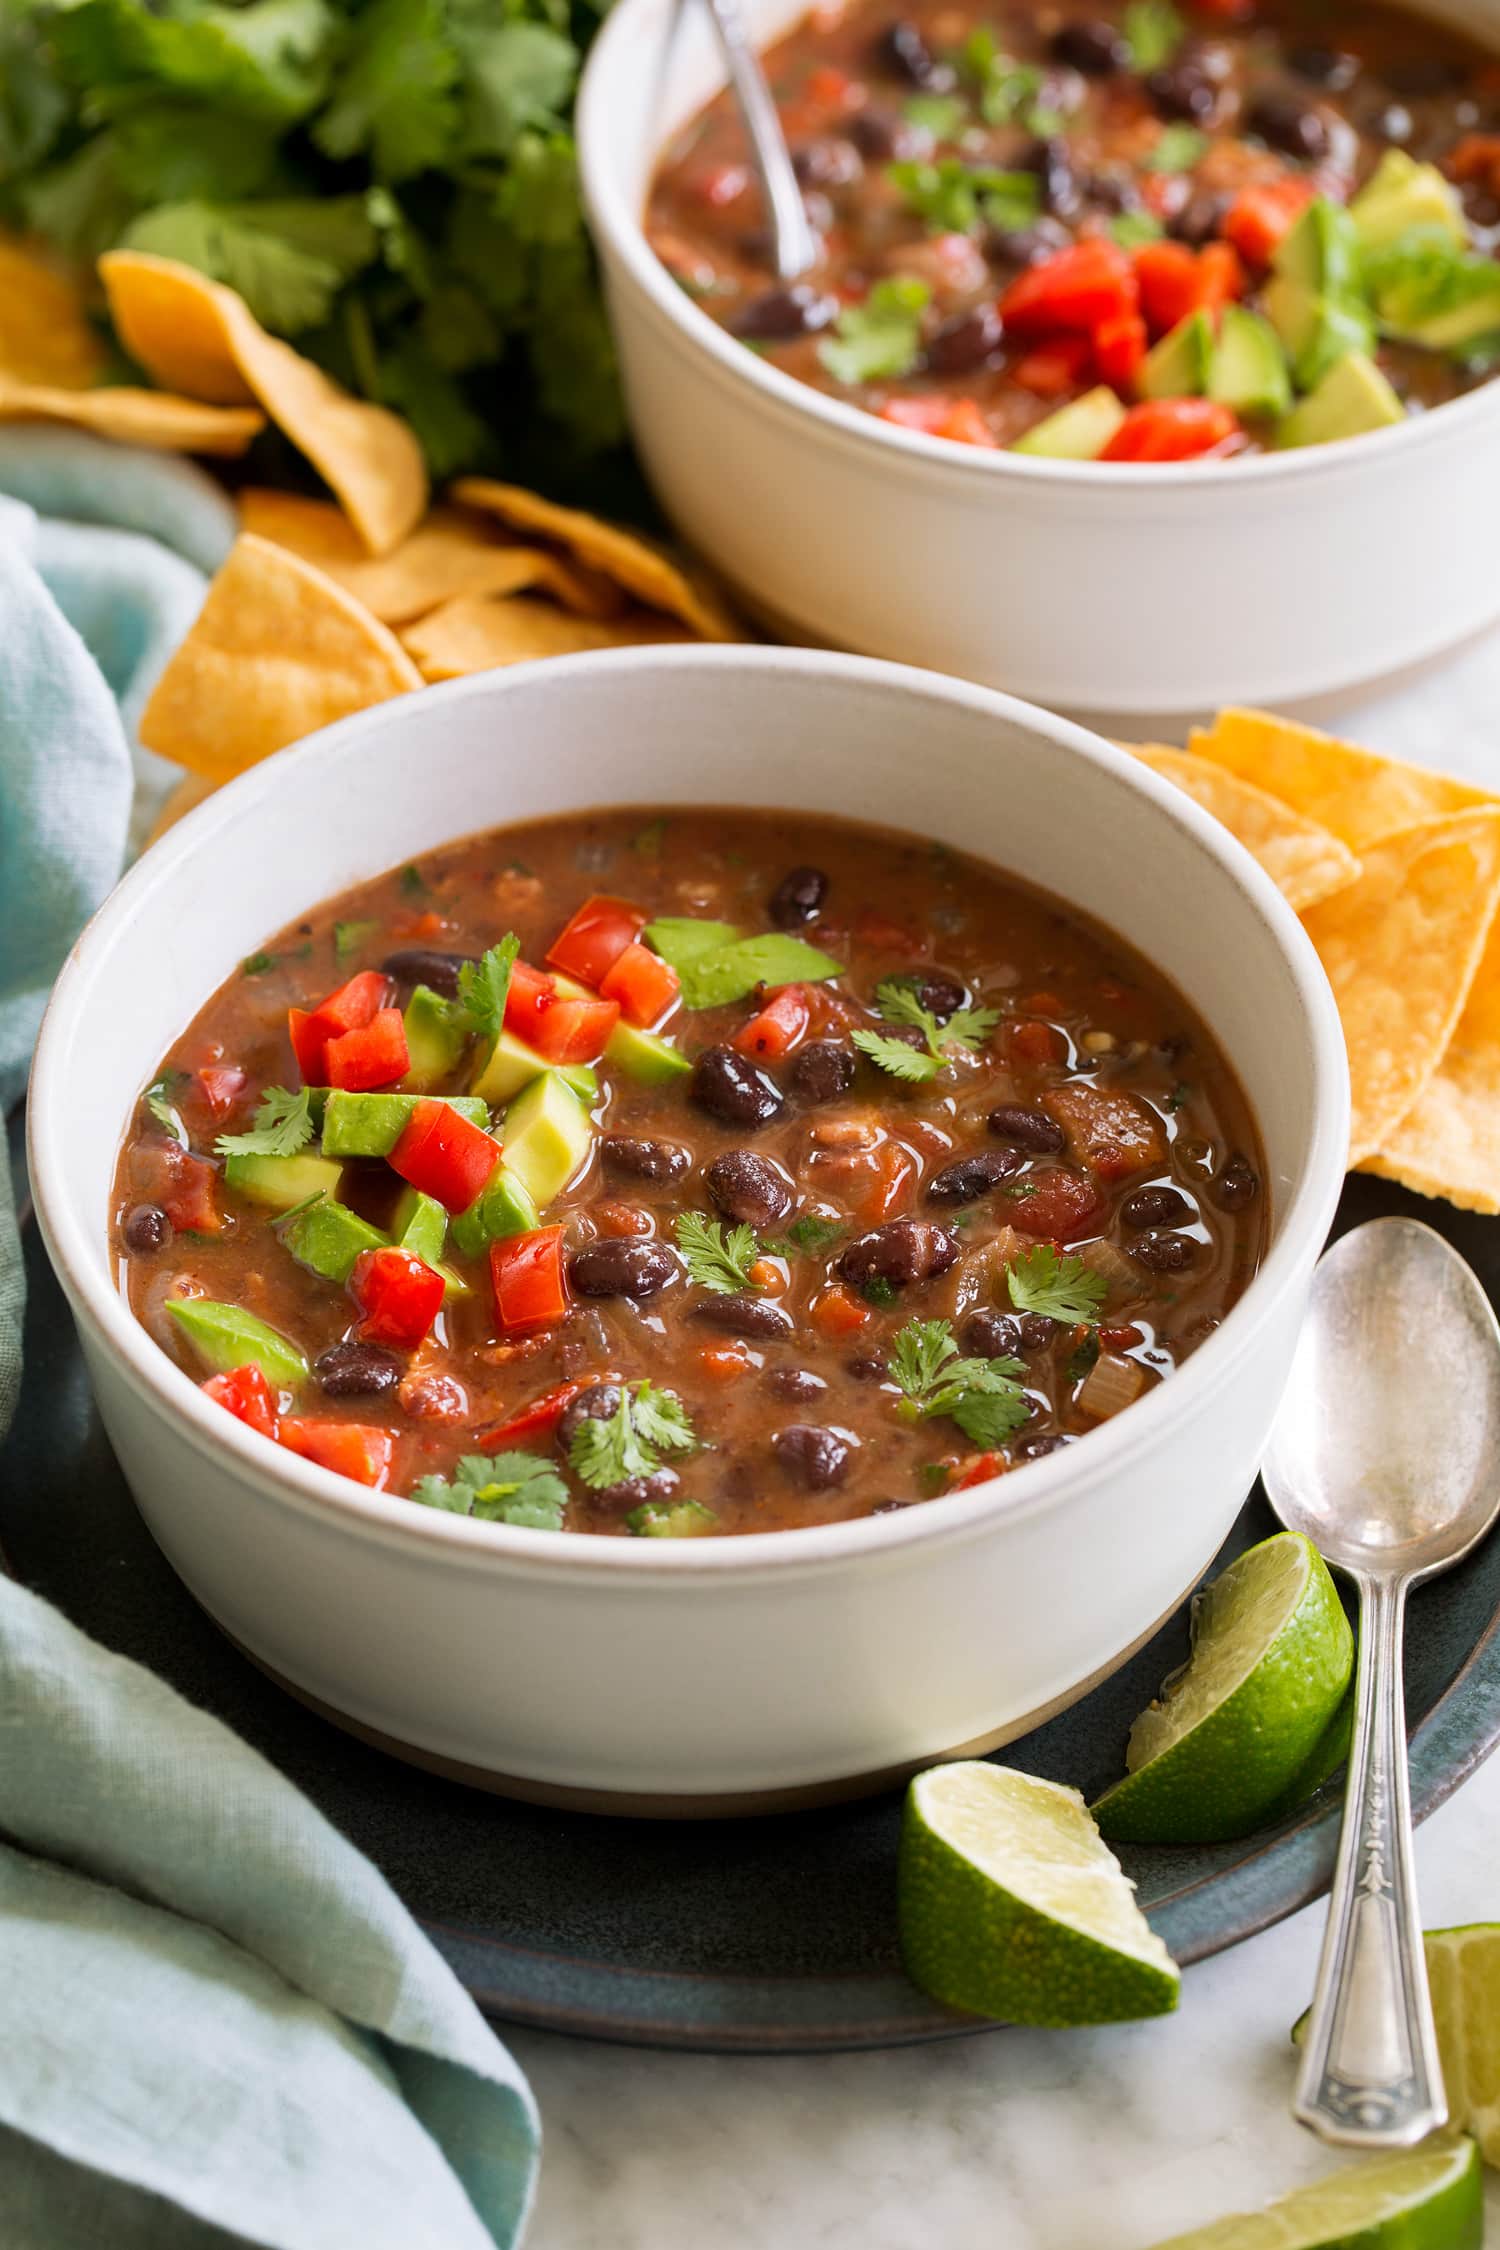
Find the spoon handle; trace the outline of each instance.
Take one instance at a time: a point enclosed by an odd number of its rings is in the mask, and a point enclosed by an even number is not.
[[[1426,1972],[1413,1863],[1402,1664],[1406,1584],[1375,1578],[1361,1581],[1356,1715],[1349,1760],[1342,1828],[1317,1982],[1292,2112],[1326,2142],[1368,2148],[1408,2147],[1447,2122],[1447,2109]]]
[[[816,263],[817,251],[775,103],[741,11],[740,0],[707,0],[734,96],[738,104],[771,222],[774,262],[779,280],[790,281]]]

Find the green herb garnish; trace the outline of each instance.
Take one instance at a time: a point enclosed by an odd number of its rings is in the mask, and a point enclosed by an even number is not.
[[[847,1222],[826,1218],[816,1214],[805,1214],[794,1222],[787,1230],[786,1240],[799,1251],[818,1252],[847,1231]]]
[[[935,94],[917,94],[908,98],[904,105],[903,113],[907,121],[919,129],[927,131],[939,142],[957,140],[971,121],[968,105],[956,96]]]
[[[569,1463],[574,1473],[592,1489],[605,1489],[634,1477],[648,1477],[662,1466],[661,1453],[687,1453],[697,1445],[686,1410],[672,1394],[659,1391],[647,1380],[624,1386],[618,1409],[612,1417],[581,1419],[570,1442]]]
[[[1142,169],[1158,173],[1181,173],[1197,164],[1209,145],[1208,136],[1186,123],[1167,124],[1152,148],[1142,161]]]
[[[460,970],[457,1006],[474,1030],[490,1041],[498,1039],[503,1026],[505,1005],[513,967],[519,953],[520,938],[510,931],[495,945],[489,948],[478,962],[466,962]]]
[[[1105,1279],[1088,1267],[1077,1254],[1060,1254],[1052,1245],[1041,1242],[1007,1267],[1007,1283],[1011,1301],[1017,1312],[1045,1315],[1060,1323],[1071,1325],[1096,1322],[1109,1287]]]
[[[640,856],[651,859],[659,858],[668,825],[666,817],[659,817],[642,828],[632,839],[632,848]]]
[[[1001,1445],[1029,1420],[1030,1408],[1020,1378],[1026,1370],[1017,1358],[961,1358],[948,1321],[912,1319],[896,1335],[889,1362],[889,1374],[904,1394],[906,1414],[913,1420],[947,1415],[977,1447],[993,1448]]]
[[[1142,74],[1151,72],[1168,62],[1181,44],[1186,28],[1182,17],[1170,0],[1131,0],[1124,13],[1122,28],[1133,69]]]
[[[846,306],[832,331],[817,346],[821,365],[838,381],[852,387],[873,381],[895,379],[910,373],[919,358],[922,341],[922,318],[932,296],[928,284],[914,276],[890,276],[876,283],[862,303]]]
[[[413,863],[409,863],[400,870],[399,880],[401,889],[408,894],[424,893],[427,888],[426,881],[417,865]]]
[[[224,1155],[257,1155],[284,1157],[298,1154],[313,1137],[314,1127],[311,1111],[312,1091],[305,1087],[296,1092],[277,1086],[263,1091],[250,1131],[235,1135],[220,1135],[215,1143],[217,1153]]]
[[[751,1287],[750,1270],[760,1252],[756,1237],[749,1225],[739,1225],[726,1232],[724,1223],[695,1210],[679,1213],[675,1228],[677,1244],[686,1262],[691,1280],[718,1294],[735,1294]]]
[[[1111,239],[1120,247],[1129,250],[1162,238],[1165,232],[1164,224],[1151,213],[1144,211],[1129,211],[1117,215],[1110,220],[1108,230]]]
[[[852,1032],[853,1044],[896,1078],[917,1084],[932,1079],[949,1060],[948,1049],[956,1045],[972,1050],[980,1046],[1001,1018],[998,1009],[960,1009],[944,1025],[918,1001],[910,983],[895,979],[877,987],[876,1004],[885,1020],[912,1026],[923,1034],[925,1051],[866,1029]]]
[[[878,1274],[871,1277],[863,1286],[861,1293],[868,1302],[879,1309],[887,1309],[897,1302],[898,1291],[889,1278]]]
[[[359,951],[373,934],[380,929],[381,923],[376,919],[360,920],[337,921],[333,927],[333,941],[336,958],[344,959]]]
[[[1001,231],[1017,231],[1035,219],[1040,205],[1040,181],[1035,173],[971,167],[954,157],[931,161],[902,161],[887,166],[887,176],[901,192],[910,207],[933,233],[970,233],[982,222]]]
[[[277,964],[277,957],[261,950],[245,958],[241,964],[242,973],[247,977],[257,977],[273,969]]]
[[[918,1481],[927,1496],[939,1496],[947,1490],[951,1477],[951,1466],[944,1462],[929,1462],[921,1465],[918,1472]]]
[[[1189,1083],[1180,1081],[1175,1085],[1163,1105],[1169,1113],[1174,1114],[1182,1108],[1191,1096],[1192,1088]]]
[[[432,1474],[417,1481],[409,1497],[425,1506],[527,1529],[560,1530],[568,1494],[563,1478],[540,1456],[514,1450],[490,1456],[474,1455],[461,1457],[451,1480]]]
[[[1032,112],[1044,78],[1040,69],[1032,65],[1017,65],[1001,51],[992,29],[982,25],[972,32],[957,56],[958,68],[977,88],[980,110],[986,124],[1001,125],[1019,121],[1038,131]]]
[[[1065,1377],[1070,1382],[1078,1382],[1086,1378],[1098,1361],[1101,1347],[1097,1329],[1091,1329],[1070,1356],[1065,1368]]]
[[[172,1101],[173,1088],[185,1082],[187,1073],[173,1070],[166,1072],[146,1090],[143,1098],[150,1114],[185,1148],[188,1144],[188,1136]]]

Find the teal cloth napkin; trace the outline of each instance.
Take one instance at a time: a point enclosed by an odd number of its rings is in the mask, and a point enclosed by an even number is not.
[[[538,2164],[539,2128],[527,2082],[381,1876],[264,1759],[149,1673],[86,1639],[55,1610],[0,1574],[0,2237],[6,2250],[197,2250],[242,2243],[289,2250],[506,2250],[523,2230]],[[232,512],[213,481],[188,465],[64,432],[0,429],[0,1110],[19,1096],[48,986],[76,932],[121,871],[136,780],[152,785],[154,764],[132,742],[136,713],[234,533]],[[0,1435],[16,1407],[24,1288],[7,1168],[0,1163]]]

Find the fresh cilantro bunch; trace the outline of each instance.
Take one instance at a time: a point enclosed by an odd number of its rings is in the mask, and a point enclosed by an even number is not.
[[[0,7],[0,221],[35,230],[69,254],[87,258],[121,244],[184,261],[237,289],[269,331],[287,337],[349,388],[408,417],[438,479],[469,469],[560,468],[617,444],[623,431],[613,358],[581,212],[569,118],[580,61],[607,0],[114,0],[5,0]]]
[[[983,1449],[998,1448],[1026,1423],[1030,1410],[1020,1378],[1025,1372],[1023,1362],[1014,1358],[961,1358],[948,1321],[912,1319],[896,1334],[889,1362],[889,1374],[904,1394],[911,1419],[949,1416],[972,1442]]]

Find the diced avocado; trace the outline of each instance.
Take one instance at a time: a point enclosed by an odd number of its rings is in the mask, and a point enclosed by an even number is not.
[[[716,1531],[718,1519],[713,1511],[693,1499],[669,1504],[647,1503],[631,1511],[624,1519],[627,1531],[635,1536],[658,1537],[688,1537],[710,1535]]]
[[[1468,236],[1460,199],[1438,168],[1430,163],[1418,163],[1402,150],[1387,148],[1376,171],[1348,207],[1361,244],[1366,250],[1382,247],[1417,228],[1441,231],[1461,247],[1467,244]]]
[[[1424,272],[1419,262],[1408,277],[1382,275],[1375,300],[1383,332],[1396,339],[1414,343],[1433,351],[1458,353],[1500,331],[1500,264],[1483,254],[1456,255],[1445,241],[1429,237],[1448,270]]]
[[[1080,461],[1097,459],[1123,422],[1126,410],[1112,389],[1101,385],[1040,421],[1015,442],[1012,450],[1037,457]]]
[[[344,1158],[389,1156],[410,1120],[417,1100],[423,1097],[406,1093],[361,1093],[334,1089],[328,1094],[322,1125],[323,1155]],[[482,1129],[488,1128],[489,1112],[486,1103],[478,1096],[436,1096]]]
[[[604,1049],[604,1063],[645,1084],[663,1084],[690,1072],[693,1067],[688,1057],[661,1035],[635,1028],[620,1019]],[[594,1095],[579,1097],[592,1101]]]
[[[1148,354],[1141,371],[1138,387],[1142,398],[1157,399],[1203,395],[1207,384],[1214,351],[1214,330],[1206,311],[1196,310],[1164,335]]]
[[[558,997],[569,999],[595,1000],[599,995],[587,986],[558,970],[549,970]]]
[[[535,1229],[540,1223],[540,1216],[529,1189],[507,1162],[502,1162],[473,1204],[453,1218],[450,1229],[453,1246],[463,1256],[479,1256],[490,1242]]]
[[[343,1206],[324,1199],[291,1216],[282,1231],[283,1243],[297,1261],[325,1278],[341,1285],[347,1281],[357,1259],[365,1251],[388,1246],[388,1237]]]
[[[557,1071],[549,1070],[526,1087],[508,1109],[503,1129],[505,1166],[529,1192],[539,1210],[543,1210],[568,1183],[588,1158],[594,1135],[593,1120]]]
[[[424,984],[416,986],[403,1014],[410,1066],[402,1083],[403,1089],[418,1093],[429,1092],[451,1075],[464,1050],[467,1035],[462,1018],[444,997]]]
[[[295,1387],[306,1381],[309,1370],[305,1356],[282,1334],[239,1306],[207,1299],[169,1301],[166,1308],[203,1362],[219,1373],[249,1364],[257,1365],[271,1385]]]
[[[592,1106],[599,1096],[599,1082],[597,1072],[594,1066],[586,1064],[556,1066],[559,1074],[586,1107]]]
[[[472,1091],[486,1102],[497,1107],[511,1101],[522,1088],[548,1067],[542,1056],[511,1032],[503,1029],[483,1067],[475,1080]]]
[[[317,1195],[336,1196],[342,1174],[341,1164],[308,1151],[294,1155],[232,1154],[226,1159],[224,1176],[227,1185],[253,1201],[272,1209],[289,1210]]]
[[[673,967],[680,969],[691,961],[737,941],[743,934],[736,925],[690,917],[659,917],[647,924],[641,934],[644,941]]]
[[[1225,308],[1209,368],[1208,396],[1243,415],[1281,415],[1291,404],[1291,381],[1281,340],[1268,321],[1252,311],[1232,305]]]
[[[1290,359],[1294,382],[1300,390],[1313,390],[1335,363],[1350,352],[1369,353],[1375,340],[1372,318],[1361,301],[1344,301],[1313,295],[1299,282],[1280,275],[1270,283],[1265,293],[1265,310]]]
[[[1312,297],[1340,300],[1358,291],[1360,275],[1359,238],[1351,213],[1321,195],[1308,204],[1277,247],[1271,260],[1275,275],[1300,286]]]
[[[397,1246],[407,1250],[433,1266],[439,1261],[446,1244],[448,1229],[448,1215],[443,1205],[434,1198],[412,1187],[407,1187],[398,1201],[392,1220],[391,1239]]]
[[[1278,448],[1310,446],[1361,434],[1402,421],[1405,411],[1400,399],[1376,364],[1362,353],[1351,353],[1336,363],[1315,390],[1282,419],[1275,436]]]

